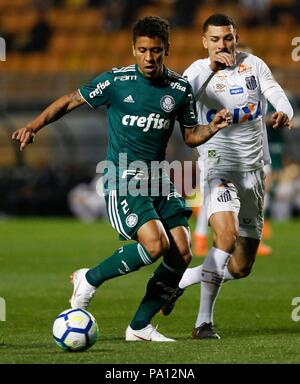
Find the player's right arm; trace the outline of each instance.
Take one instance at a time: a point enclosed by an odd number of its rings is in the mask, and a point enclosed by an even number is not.
[[[211,138],[219,131],[229,126],[232,122],[232,116],[229,110],[224,108],[215,114],[214,118],[213,118],[212,122],[206,125],[198,124],[192,127],[181,126],[182,135],[184,140],[187,145],[193,148],[205,143]]]
[[[201,123],[198,119],[196,107],[196,101],[193,92],[192,85],[188,82],[186,82],[186,96],[183,108],[181,108],[181,112],[177,115],[177,120],[179,121],[183,138],[186,144],[191,147],[195,147],[205,143],[206,142],[215,135],[218,131],[227,127],[232,123],[232,115],[229,110],[224,108],[219,111],[215,115],[213,119],[209,124],[205,125]]]
[[[57,120],[66,114],[79,107],[85,103],[85,101],[78,90],[70,94],[65,95],[56,100],[51,104],[39,115],[32,121],[28,123],[25,127],[19,129],[13,132],[12,139],[18,141],[20,144],[20,150],[23,150],[28,144],[32,143],[37,132],[45,126]]]

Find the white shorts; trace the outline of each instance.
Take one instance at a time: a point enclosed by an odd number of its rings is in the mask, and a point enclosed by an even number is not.
[[[216,212],[231,211],[237,214],[239,222],[239,235],[243,237],[248,237],[257,239],[261,239],[261,235],[263,223],[263,210],[264,188],[263,182],[264,176],[263,169],[260,170],[244,172],[219,170],[208,170],[206,174],[204,189],[204,199],[208,218]]]

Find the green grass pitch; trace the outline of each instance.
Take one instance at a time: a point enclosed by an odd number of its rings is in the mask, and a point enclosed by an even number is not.
[[[291,316],[293,308],[292,299],[300,296],[299,275],[300,255],[299,248],[300,221],[273,224],[273,236],[270,242],[274,249],[272,256],[257,258],[252,274],[248,278],[224,284],[215,309],[215,324],[222,337],[219,341],[199,341],[191,339],[191,331],[198,311],[199,287],[195,286],[188,289],[178,302],[175,310],[168,318],[158,314],[153,320],[163,334],[176,339],[177,343],[125,343],[124,333],[144,293],[146,283],[156,265],[146,267],[132,274],[106,282],[98,291],[88,310],[96,317],[100,330],[100,339],[89,351],[74,353],[63,352],[56,347],[52,339],[51,328],[56,315],[69,307],[68,299],[71,293],[69,274],[76,268],[93,266],[109,255],[122,244],[108,223],[83,224],[72,219],[13,219],[0,222],[0,296],[6,300],[6,322],[0,322],[0,363],[113,363],[167,363],[172,364],[197,363],[300,363],[300,322],[293,321]],[[191,265],[202,263],[203,259],[194,257]]]

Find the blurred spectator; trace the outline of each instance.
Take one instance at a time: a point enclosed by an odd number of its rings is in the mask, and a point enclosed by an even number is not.
[[[299,216],[300,208],[300,165],[293,163],[285,167],[284,167],[280,173],[276,187],[271,212],[273,218],[279,220],[288,220],[297,213]]]
[[[294,2],[293,13],[295,17],[296,21],[298,21],[298,25],[300,22],[300,0],[295,0]]]
[[[90,173],[85,169],[64,166],[59,168],[53,167],[43,162],[41,162],[34,167],[24,166],[8,168],[0,167],[0,211],[8,215],[38,215],[42,216],[47,215],[70,215],[67,198],[69,191],[79,184],[92,179],[86,175]]]
[[[81,8],[85,7],[89,5],[89,1],[87,0],[65,0],[64,2],[64,6],[71,8]],[[99,4],[99,1],[98,2]]]
[[[100,218],[107,218],[107,214],[105,201],[103,193],[103,185],[102,178],[96,177],[89,183],[81,183],[75,187],[69,192],[68,197],[69,207],[71,212],[78,218],[84,222],[92,222]]]
[[[136,19],[140,8],[141,7],[149,4],[153,1],[149,0],[124,0],[123,12],[122,15],[121,24],[121,28],[130,28]]]
[[[123,0],[118,0],[112,1],[108,0],[104,0],[102,3],[102,7],[105,13],[104,22],[104,27],[107,31],[111,31],[121,29],[121,24],[125,7],[125,1]]]
[[[89,0],[89,5],[94,6],[101,6],[105,13],[105,29],[108,31],[112,31],[126,28],[130,27],[136,19],[140,7],[144,6],[153,2],[152,0],[117,0],[113,1],[107,0],[101,0],[97,5],[97,1],[93,0]]]
[[[295,1],[293,0],[286,0],[282,1],[278,1],[274,3],[270,9],[270,19],[273,25],[277,25],[279,22],[279,20],[283,14],[288,14],[293,15]]]
[[[195,12],[198,7],[201,6],[202,0],[197,1],[193,0],[176,0],[175,2],[174,13],[174,18],[172,22],[172,26],[175,27],[183,28],[192,26],[194,23]]]
[[[295,202],[300,200],[300,166],[292,162],[292,163],[286,166],[284,165],[287,161],[287,154],[291,154],[291,149],[286,141],[286,137],[290,140],[290,136],[293,131],[287,135],[286,130],[278,129],[274,130],[271,126],[270,116],[274,111],[273,107],[269,104],[268,109],[269,113],[266,119],[269,147],[272,163],[271,184],[269,209],[265,216],[280,220],[289,219],[294,215],[294,208],[299,204]],[[291,103],[295,113],[294,122],[296,129],[296,117],[299,111],[296,101],[288,91],[285,91]],[[298,214],[300,213],[299,209]]]
[[[283,31],[288,32],[286,31],[291,31],[297,26],[297,22],[294,15],[291,10],[284,10],[278,15],[277,20],[277,27],[281,28]]]
[[[52,29],[48,23],[46,19],[45,15],[43,11],[39,11],[37,22],[33,26],[24,40],[21,39],[21,41],[17,47],[19,51],[26,53],[29,52],[38,52],[46,50],[52,33]]]
[[[246,27],[255,27],[261,25],[266,25],[270,23],[269,15],[271,4],[271,0],[239,0],[239,4],[241,11],[243,23]]]
[[[53,7],[59,6],[63,5],[64,0],[46,0],[40,1],[42,0],[32,0],[32,4],[36,9],[40,10],[44,10],[44,11]]]

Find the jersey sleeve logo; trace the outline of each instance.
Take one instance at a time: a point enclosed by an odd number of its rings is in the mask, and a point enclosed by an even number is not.
[[[160,105],[162,109],[166,112],[170,112],[174,109],[175,105],[175,101],[173,97],[169,95],[164,95],[160,101]]]
[[[108,87],[110,84],[109,80],[104,81],[106,82],[99,82],[94,90],[95,91],[90,92],[89,96],[91,99],[97,96],[98,95],[102,95],[104,89]]]

